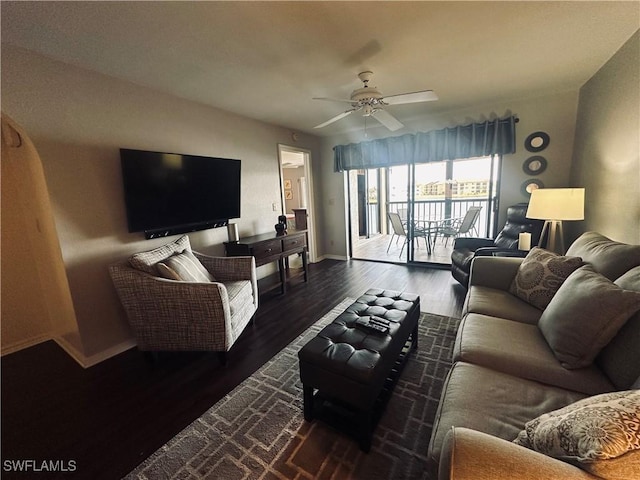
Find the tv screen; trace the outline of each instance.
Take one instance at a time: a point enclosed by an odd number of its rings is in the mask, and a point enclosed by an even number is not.
[[[229,219],[240,217],[240,194],[241,164],[240,160],[126,149],[120,149],[125,201],[129,232],[146,231],[149,238],[227,225]]]

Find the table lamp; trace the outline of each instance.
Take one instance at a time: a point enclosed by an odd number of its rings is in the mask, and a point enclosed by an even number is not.
[[[532,192],[526,215],[527,218],[545,220],[542,234],[540,238],[544,238],[545,232],[548,234],[547,248],[552,251],[556,251],[556,240],[559,236],[559,246],[561,255],[565,253],[564,238],[562,227],[562,220],[584,220],[584,200],[585,188],[560,188],[558,189],[537,189]]]

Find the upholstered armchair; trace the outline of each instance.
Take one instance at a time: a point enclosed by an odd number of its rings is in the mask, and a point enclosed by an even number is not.
[[[518,252],[519,234],[526,232],[531,233],[531,247],[538,245],[544,222],[526,218],[528,203],[521,203],[508,207],[506,223],[495,239],[466,237],[455,238],[454,247],[451,257],[452,264],[451,269],[453,277],[464,286],[468,286],[471,263],[476,256],[511,255],[520,255],[524,252]]]
[[[219,351],[222,364],[226,363],[226,355],[247,325],[252,321],[258,306],[258,293],[255,261],[253,257],[210,257],[191,250],[188,237],[184,236],[174,242],[150,251],[134,255],[127,261],[110,266],[110,274],[136,340],[139,350],[147,352],[172,351]],[[195,277],[190,277],[189,268],[194,272]]]

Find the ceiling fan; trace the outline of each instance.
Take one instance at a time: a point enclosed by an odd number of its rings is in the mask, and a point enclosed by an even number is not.
[[[365,71],[358,75],[364,86],[353,91],[349,99],[342,99],[323,97],[317,97],[313,100],[321,100],[351,103],[351,108],[324,122],[313,128],[322,128],[343,118],[354,112],[362,110],[365,117],[372,116],[391,131],[395,131],[403,127],[403,124],[384,109],[385,106],[432,101],[438,100],[437,95],[431,90],[425,90],[416,92],[385,96],[375,87],[368,86],[373,74],[371,71]]]

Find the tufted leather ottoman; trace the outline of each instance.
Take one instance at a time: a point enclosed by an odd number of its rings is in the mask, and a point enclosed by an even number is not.
[[[298,352],[301,378],[304,394],[304,417],[309,422],[329,403],[353,413],[354,434],[359,438],[361,450],[369,451],[373,429],[385,402],[382,393],[393,370],[399,370],[399,365],[409,351],[409,340],[413,349],[417,348],[417,328],[420,309],[420,299],[418,295],[388,290],[370,289],[314,337]],[[385,334],[370,332],[355,325],[358,319],[370,316],[381,317],[389,321],[389,331]]]

